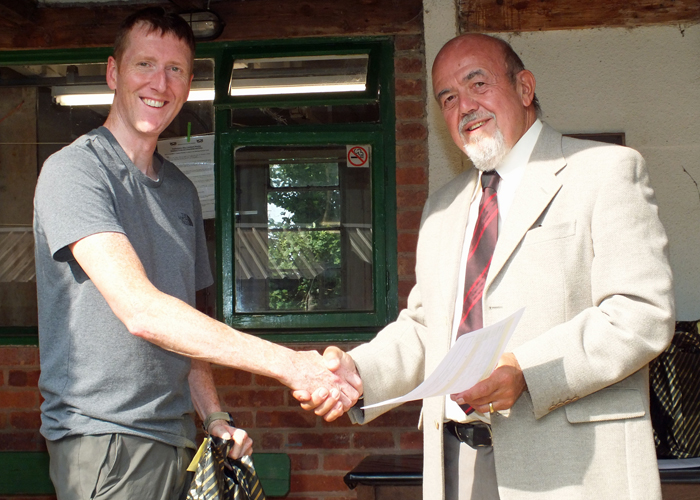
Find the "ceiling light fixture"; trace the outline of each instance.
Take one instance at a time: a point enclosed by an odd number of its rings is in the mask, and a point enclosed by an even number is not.
[[[196,11],[178,14],[186,20],[192,29],[194,36],[197,41],[202,41],[213,40],[220,36],[223,31],[225,24],[221,18],[215,13],[209,10],[204,11]]]

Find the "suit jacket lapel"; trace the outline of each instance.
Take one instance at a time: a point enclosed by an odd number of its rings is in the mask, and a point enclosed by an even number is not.
[[[532,153],[520,185],[517,189],[510,213],[501,229],[485,285],[486,291],[513,253],[522,239],[543,212],[561,187],[561,182],[556,175],[566,164],[561,147],[561,135],[545,124]]]
[[[456,299],[459,268],[465,236],[471,200],[478,181],[478,175],[475,169],[471,169],[466,175],[464,186],[443,216],[441,222],[440,239],[435,242],[442,247],[439,252],[440,258],[438,267],[440,274],[440,289],[444,295],[448,319],[454,318],[454,307]]]

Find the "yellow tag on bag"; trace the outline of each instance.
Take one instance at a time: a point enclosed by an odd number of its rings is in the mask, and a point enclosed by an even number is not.
[[[203,441],[187,469],[187,471],[191,472],[195,472],[197,468],[197,465],[206,449],[208,444],[208,436]]]

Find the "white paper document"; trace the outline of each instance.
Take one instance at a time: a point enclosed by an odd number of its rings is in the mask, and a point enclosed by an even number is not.
[[[191,136],[189,140],[185,137],[158,140],[158,152],[164,157],[176,165],[194,184],[198,192],[202,209],[203,219],[210,219],[215,217],[215,188],[214,157],[215,135],[209,135]]]
[[[386,405],[458,393],[471,388],[477,383],[490,375],[504,351],[524,311],[524,307],[502,321],[459,337],[453,346],[432,374],[420,385],[406,395],[363,407],[365,409]]]

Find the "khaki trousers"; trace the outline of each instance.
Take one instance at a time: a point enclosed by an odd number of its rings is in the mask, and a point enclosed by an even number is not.
[[[55,487],[58,500],[178,500],[186,498],[190,475],[185,471],[194,452],[148,439],[124,434],[110,434],[94,436],[74,436],[55,441],[46,441],[50,457],[50,477]]]
[[[445,429],[444,436],[445,491],[445,500],[500,500],[496,476],[495,465],[492,447],[481,447],[475,450],[466,444],[461,442]]]

